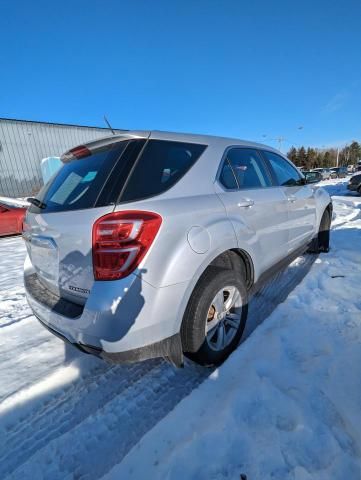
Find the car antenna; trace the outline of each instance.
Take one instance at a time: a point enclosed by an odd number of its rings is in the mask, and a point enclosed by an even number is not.
[[[108,127],[111,131],[114,136],[116,134],[112,127],[111,127],[110,123],[105,115],[104,116],[104,120]]]

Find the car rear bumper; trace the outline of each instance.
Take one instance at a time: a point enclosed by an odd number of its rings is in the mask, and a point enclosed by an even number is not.
[[[28,261],[24,271],[24,282],[27,299],[32,311],[39,321],[53,333],[81,350],[117,363],[142,360],[157,357],[170,357],[174,363],[179,363],[181,347],[179,336],[180,326],[184,308],[183,300],[186,284],[177,284],[157,289],[144,281],[138,275],[131,275],[120,281],[108,282],[95,282],[85,305],[78,305],[58,297],[49,291],[40,281]]]
[[[157,342],[127,351],[110,353],[105,351],[100,348],[85,344],[73,342],[64,335],[50,327],[50,326],[37,317],[42,326],[66,343],[70,344],[84,353],[93,355],[101,358],[111,363],[121,364],[122,363],[132,363],[160,357],[165,358],[178,367],[183,367],[183,354],[180,334],[176,334]]]

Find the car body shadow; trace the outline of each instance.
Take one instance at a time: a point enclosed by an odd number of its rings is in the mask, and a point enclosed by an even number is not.
[[[279,304],[285,301],[288,296],[307,274],[311,268],[317,256],[317,255],[306,254],[296,259],[290,266],[278,273],[249,300],[249,307],[248,318],[245,331],[241,340],[243,341],[274,311]]]

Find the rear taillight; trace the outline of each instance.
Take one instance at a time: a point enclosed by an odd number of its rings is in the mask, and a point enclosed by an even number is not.
[[[83,146],[79,146],[70,150],[70,153],[75,157],[79,159],[90,155],[91,153],[89,149],[87,147]]]
[[[143,258],[154,240],[162,222],[162,218],[157,213],[142,211],[123,211],[109,214],[98,219],[93,226],[92,251],[93,255],[93,267],[95,280],[114,280],[122,278],[128,275],[137,268]]]
[[[88,156],[91,155],[91,151],[85,146],[81,145],[71,149],[65,153],[61,156],[61,160],[64,164],[65,163],[69,162],[75,159],[80,159]]]

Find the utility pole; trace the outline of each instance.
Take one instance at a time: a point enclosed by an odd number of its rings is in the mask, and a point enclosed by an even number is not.
[[[281,152],[282,143],[285,139],[284,137],[280,136],[281,137],[277,137],[275,140],[279,141],[278,142],[279,147],[278,148]]]
[[[274,138],[268,137],[268,135],[266,134],[262,134],[262,140],[268,138],[270,140],[278,142],[278,148],[281,152],[282,147],[282,143],[287,140],[285,137],[281,136]],[[303,130],[304,127],[303,126],[299,126],[298,125],[297,130]],[[293,144],[296,145],[298,144],[294,142]],[[288,143],[290,143],[289,141]]]
[[[337,149],[337,153],[336,166],[337,168],[339,165],[339,146]]]

